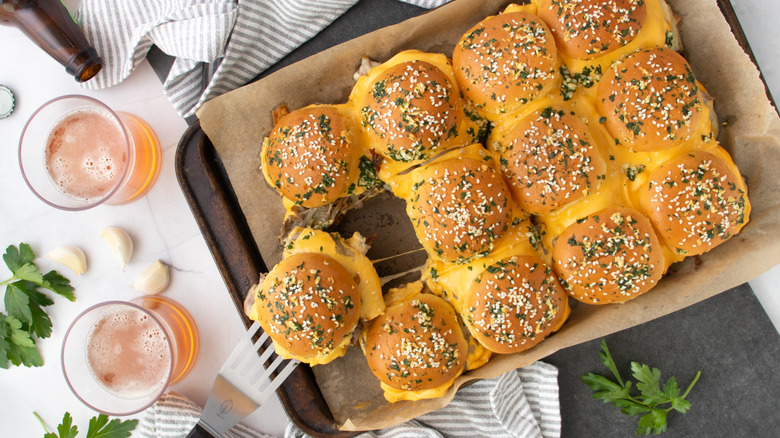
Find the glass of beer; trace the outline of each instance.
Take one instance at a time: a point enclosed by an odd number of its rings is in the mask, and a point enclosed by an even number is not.
[[[66,332],[62,347],[62,368],[67,382],[76,397],[92,409],[110,416],[121,416],[135,414],[147,408],[157,401],[167,388],[184,378],[195,364],[199,351],[199,335],[191,315],[177,301],[159,296],[143,296],[130,301],[109,301],[90,307],[77,317]]]
[[[140,198],[153,186],[159,174],[161,161],[161,148],[157,136],[145,121],[129,113],[116,112],[101,102],[88,96],[66,95],[51,100],[34,112],[23,129],[19,145],[19,160],[23,178],[35,195],[49,205],[66,210],[84,210],[102,204],[124,204]]]

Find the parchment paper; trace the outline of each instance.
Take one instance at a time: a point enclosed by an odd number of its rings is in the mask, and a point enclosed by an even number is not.
[[[681,19],[681,32],[687,56],[698,79],[715,99],[715,109],[720,121],[726,122],[718,140],[730,152],[748,183],[748,193],[752,206],[750,221],[740,234],[700,258],[699,268],[691,259],[674,266],[652,291],[624,304],[593,306],[574,303],[572,315],[561,330],[534,348],[520,354],[495,356],[486,366],[460,377],[445,398],[392,404],[384,401],[376,378],[370,372],[359,349],[353,347],[346,356],[327,365],[314,367],[317,381],[335,419],[346,430],[370,430],[396,424],[445,405],[453,397],[457,388],[474,379],[490,378],[541,359],[555,351],[643,323],[688,306],[743,283],[780,263],[780,172],[780,119],[768,100],[759,73],[737,42],[714,0],[668,0]],[[259,148],[263,138],[272,129],[271,110],[284,102],[291,110],[313,103],[344,103],[353,84],[352,75],[363,54],[382,61],[401,50],[413,49],[450,54],[458,37],[482,18],[497,13],[510,2],[503,0],[457,0],[434,11],[337,46],[288,67],[257,82],[232,91],[205,104],[197,113],[203,129],[215,146],[223,162],[251,230],[267,266],[272,266],[280,260],[281,248],[277,239],[284,211],[279,197],[265,182],[259,171]],[[391,209],[402,208],[403,203],[377,202],[366,207],[350,223],[361,223],[382,233],[411,233],[408,223]],[[409,239],[402,239],[403,247],[392,247],[393,239],[384,239],[371,257],[409,251]],[[389,266],[390,271],[403,269],[403,263]]]

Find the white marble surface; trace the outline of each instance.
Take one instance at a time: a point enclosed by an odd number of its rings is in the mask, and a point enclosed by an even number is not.
[[[137,294],[130,286],[141,271],[158,258],[172,266],[172,280],[167,295],[183,303],[196,319],[201,334],[201,355],[191,374],[171,388],[203,405],[207,398],[214,376],[242,333],[243,327],[205,243],[176,181],[173,164],[177,142],[187,126],[162,94],[162,86],[146,62],[122,84],[107,90],[91,92],[83,90],[63,69],[14,28],[0,27],[0,82],[13,90],[17,98],[17,106],[12,116],[0,122],[0,247],[27,241],[40,257],[58,245],[77,244],[85,251],[89,260],[89,270],[78,278],[64,267],[44,258],[36,260],[41,269],[56,269],[71,279],[78,300],[74,303],[55,296],[55,304],[47,309],[53,320],[52,337],[36,342],[46,362],[42,368],[14,367],[0,372],[0,437],[41,437],[45,431],[32,414],[37,411],[51,430],[60,422],[65,411],[69,411],[84,435],[89,420],[95,413],[82,405],[71,393],[64,380],[59,362],[59,351],[65,330],[76,315],[94,303],[110,299],[131,299]],[[17,165],[17,144],[24,122],[37,107],[53,97],[72,93],[86,94],[102,100],[116,109],[133,113],[147,120],[157,132],[164,150],[163,168],[158,182],[145,198],[125,206],[101,206],[87,212],[69,213],[50,208],[33,196],[24,184]],[[732,0],[768,82],[776,95],[780,97],[780,37],[776,25],[780,20],[780,1]],[[123,273],[99,236],[101,229],[109,225],[121,226],[131,232],[137,249],[130,264]],[[780,265],[750,283],[776,327],[780,327]],[[267,434],[281,436],[287,420],[275,397],[243,422]],[[5,279],[11,273],[0,263],[0,278]]]
[[[36,341],[46,364],[39,368],[13,367],[0,373],[0,437],[19,438],[43,436],[44,430],[33,415],[36,411],[53,431],[68,410],[84,436],[89,418],[97,414],[81,404],[66,385],[59,361],[62,338],[70,322],[83,310],[96,303],[112,299],[131,299],[138,295],[130,286],[147,266],[159,259],[172,267],[171,283],[166,295],[184,304],[198,323],[201,340],[200,357],[192,372],[172,389],[203,405],[207,399],[214,377],[242,333],[243,326],[205,242],[177,183],[174,168],[175,149],[187,125],[163,95],[161,83],[146,62],[125,82],[107,90],[91,92],[83,89],[53,60],[14,28],[0,26],[0,82],[14,91],[17,103],[14,113],[0,122],[0,249],[26,241],[41,257],[57,246],[73,244],[80,246],[87,255],[89,267],[86,273],[77,277],[65,267],[43,257],[35,261],[42,270],[55,269],[70,279],[77,297],[75,303],[52,295],[56,303],[46,309],[53,321],[52,337]],[[66,94],[86,94],[103,101],[115,109],[135,114],[149,122],[159,136],[164,152],[161,174],[155,186],[143,199],[124,206],[100,206],[87,212],[62,212],[45,205],[30,192],[20,174],[17,157],[18,140],[24,124],[33,111],[49,99]],[[134,239],[136,252],[123,273],[100,236],[101,229],[109,225],[124,227]],[[244,422],[265,433],[281,436],[288,421],[276,396]],[[4,280],[12,275],[0,262],[0,278]]]

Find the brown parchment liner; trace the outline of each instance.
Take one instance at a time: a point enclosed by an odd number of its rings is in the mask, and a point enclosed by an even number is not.
[[[768,99],[758,71],[739,45],[714,0],[667,0],[681,19],[680,28],[688,59],[698,79],[715,99],[715,109],[720,121],[725,123],[718,140],[731,154],[747,181],[752,210],[749,224],[739,234],[700,258],[698,269],[690,259],[674,266],[653,290],[627,303],[595,306],[574,303],[572,315],[560,331],[528,351],[511,355],[495,355],[486,366],[459,377],[445,397],[426,401],[389,404],[383,398],[377,379],[371,374],[359,349],[353,347],[346,356],[327,365],[314,367],[317,381],[337,423],[345,430],[371,430],[393,425],[446,405],[459,387],[474,379],[491,378],[513,369],[524,366],[562,349],[649,321],[693,304],[752,279],[780,262],[780,119]],[[217,149],[267,267],[279,262],[282,251],[277,239],[284,212],[279,196],[267,185],[259,171],[259,146],[272,127],[271,111],[284,102],[291,110],[313,103],[344,103],[354,82],[352,76],[363,54],[382,62],[401,50],[414,49],[451,55],[455,43],[464,32],[485,17],[497,13],[510,2],[503,0],[457,0],[431,12],[345,43],[294,64],[259,81],[235,90],[208,102],[197,113],[203,129]]]

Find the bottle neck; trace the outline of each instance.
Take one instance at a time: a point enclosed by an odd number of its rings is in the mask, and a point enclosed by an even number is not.
[[[65,65],[66,72],[71,75],[73,75],[77,82],[84,82],[92,78],[101,70],[103,61],[94,48],[90,46],[87,46],[75,54]]]
[[[83,82],[93,77],[102,68],[102,60],[98,55],[95,50],[87,41],[82,31],[74,20],[61,0],[0,0],[0,23],[13,25],[18,28],[40,47],[65,67],[67,73],[71,74],[79,82]]]

